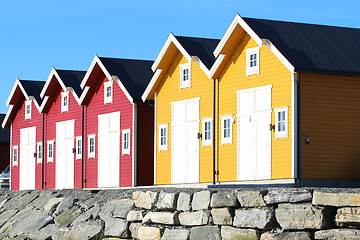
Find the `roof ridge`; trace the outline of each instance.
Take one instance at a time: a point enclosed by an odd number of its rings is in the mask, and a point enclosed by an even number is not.
[[[143,61],[154,62],[154,60],[137,59],[123,58],[107,57],[100,57],[99,55],[100,60],[101,58],[108,59],[119,60],[134,61]]]
[[[219,40],[220,42],[220,39],[216,38],[211,38],[205,37],[207,38],[203,37],[196,37],[186,36],[174,35],[175,37],[190,38],[195,39],[199,39],[214,40]]]

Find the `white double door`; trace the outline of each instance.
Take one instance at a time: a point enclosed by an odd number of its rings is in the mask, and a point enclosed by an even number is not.
[[[56,125],[56,189],[74,188],[74,159],[75,155],[74,150],[74,126],[75,120],[68,120],[70,121],[57,122]]]
[[[238,151],[238,180],[252,180],[271,179],[271,132],[270,128],[271,120],[271,86],[265,86],[256,88],[248,89],[237,91],[238,109],[237,117]]]
[[[35,157],[36,149],[36,127],[25,128],[20,130],[20,153],[19,151],[20,159],[19,165],[20,171],[20,181],[19,186],[20,190],[35,189],[35,173],[36,155]]]
[[[199,141],[198,137],[199,131],[199,98],[198,98],[175,102],[172,103],[172,122],[171,126],[172,130],[171,146],[171,157],[172,161],[171,163],[172,183],[199,183]]]
[[[120,187],[120,112],[113,112],[115,113],[103,114],[98,116],[98,139],[99,143],[98,156],[98,187]]]

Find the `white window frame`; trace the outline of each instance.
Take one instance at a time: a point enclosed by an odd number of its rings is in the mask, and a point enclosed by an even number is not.
[[[95,158],[96,146],[96,134],[90,134],[92,135],[88,135],[88,158]],[[90,153],[90,139],[94,138],[92,139],[94,139],[94,148],[93,152]]]
[[[113,81],[106,81],[108,82],[104,82],[104,104],[108,103],[112,103],[113,101]],[[111,96],[107,96],[107,88],[110,87],[111,87]]]
[[[207,118],[203,118],[202,121],[202,147],[207,146],[212,146],[213,134],[213,118],[211,117]],[[208,139],[206,139],[206,131],[205,126],[206,128],[206,123],[209,123],[210,121],[210,138]]]
[[[279,138],[284,138],[288,139],[288,111],[289,107],[287,106],[285,107],[274,108],[275,114],[275,140]],[[278,131],[280,130],[278,126],[279,125],[279,121],[278,116],[279,112],[285,112],[285,131]]]
[[[13,166],[18,166],[19,154],[19,152],[18,145],[14,146],[12,148],[12,162]],[[15,158],[15,149],[16,151],[16,161]]]
[[[54,158],[55,150],[55,140],[49,140],[51,141],[47,141],[47,160],[48,164],[49,162],[53,162]],[[51,151],[51,152],[52,153],[50,157],[50,145],[52,146]]]
[[[228,114],[230,115],[226,115],[220,116],[221,120],[221,145],[227,144],[231,144],[232,146],[233,130],[233,125],[235,118],[234,119],[233,114]],[[230,124],[230,136],[226,138],[225,139],[224,132],[224,122],[225,120],[229,120]]]
[[[247,76],[255,74],[259,74],[260,58],[260,47],[253,47],[255,48],[246,49],[246,76]],[[251,63],[251,59],[250,59],[252,55],[253,55],[256,54],[256,65],[255,67],[251,67],[250,65]]]
[[[126,130],[122,130],[122,155],[126,155],[124,154],[130,155],[131,138],[131,129],[124,129]],[[125,135],[128,135],[128,143],[127,148],[125,148]]]
[[[37,151],[36,149],[37,153],[36,155],[37,157],[37,164],[41,164],[42,163],[42,159],[43,155],[42,157],[43,149],[42,142],[37,142],[37,147],[36,145]],[[41,147],[41,152],[39,148]]]
[[[75,138],[76,140],[75,144],[76,154],[76,159],[80,159],[82,158],[83,148],[82,137],[80,136]],[[79,146],[78,144],[80,140],[80,150],[82,151],[79,151]]]
[[[169,124],[167,123],[165,124],[159,124],[158,127],[159,134],[157,135],[159,136],[158,141],[159,147],[158,151],[160,152],[161,151],[168,151],[168,135],[169,137],[168,128]],[[162,129],[166,129],[166,135],[164,136],[165,138],[165,144],[163,145],[161,145],[161,141],[162,137],[161,132]]]
[[[32,105],[32,100],[27,100],[25,103],[25,120],[30,119],[31,119]],[[28,106],[29,108],[29,113],[28,113],[27,109],[28,111]]]
[[[66,92],[62,92],[61,95],[61,113],[64,112],[68,112],[69,110],[69,91],[64,91]],[[66,105],[64,105],[65,101],[66,99]]]
[[[185,63],[180,65],[180,89],[185,88],[191,88],[191,63]],[[186,68],[188,71],[188,80],[184,81],[183,78],[184,78],[184,74],[183,72]]]

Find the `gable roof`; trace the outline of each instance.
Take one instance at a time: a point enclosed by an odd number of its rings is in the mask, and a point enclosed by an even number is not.
[[[21,84],[26,92],[28,96],[33,96],[39,105],[40,106],[42,102],[42,100],[40,96],[40,93],[42,89],[44,86],[45,82],[43,81],[24,80],[19,80]]]
[[[74,90],[78,97],[79,96],[80,96],[82,92],[82,90],[80,86],[80,84],[86,73],[86,71],[67,70],[63,70],[57,69],[56,70],[59,76],[65,85],[66,87],[70,87]]]

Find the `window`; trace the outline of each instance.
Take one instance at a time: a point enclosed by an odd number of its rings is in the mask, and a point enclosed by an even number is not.
[[[288,138],[288,107],[282,107],[278,108],[275,108],[275,139],[282,138]]]
[[[82,137],[76,137],[76,159],[81,159],[82,157]]]
[[[18,165],[18,146],[13,146],[13,166]]]
[[[180,67],[180,89],[185,88],[190,88],[191,86],[191,64],[189,63],[185,63],[187,64],[181,64]]]
[[[63,92],[61,94],[61,112],[67,112],[69,109],[69,92],[67,91]]]
[[[37,145],[37,163],[42,163],[42,157],[43,151],[42,142],[38,142]]]
[[[112,103],[113,97],[113,81],[109,81],[104,83],[104,104],[108,103]]]
[[[52,141],[47,141],[47,162],[53,162],[54,152],[54,140],[50,140]]]
[[[95,137],[96,135],[94,134],[92,135],[88,135],[88,158],[95,158]]]
[[[159,151],[163,151],[161,150],[167,151],[168,149],[168,124],[160,124],[162,125],[158,125],[159,131]]]
[[[256,48],[246,49],[246,76],[254,74],[259,74],[259,51],[260,47],[254,47]]]
[[[25,120],[30,119],[31,119],[31,100],[27,100],[25,103]]]
[[[130,129],[125,129],[127,130],[122,130],[122,155],[127,154],[131,155],[130,154]]]
[[[221,145],[226,144],[232,144],[232,127],[234,120],[234,118],[232,114],[230,115],[225,115],[220,117],[221,119]]]
[[[208,145],[212,146],[212,126],[213,118],[206,118],[202,119],[202,143],[203,147]]]

